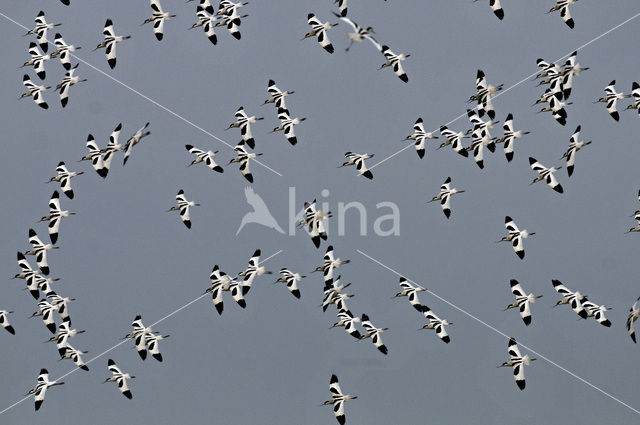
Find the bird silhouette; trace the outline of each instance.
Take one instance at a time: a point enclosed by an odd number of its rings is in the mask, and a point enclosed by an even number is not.
[[[256,223],[273,229],[282,234],[285,233],[271,213],[263,199],[256,193],[255,193],[251,187],[245,187],[245,195],[247,203],[253,208],[253,212],[246,213],[243,217],[240,225],[236,233],[237,236],[244,226],[249,223]]]

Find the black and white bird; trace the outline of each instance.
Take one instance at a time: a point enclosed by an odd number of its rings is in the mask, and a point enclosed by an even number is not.
[[[362,322],[361,321],[360,317],[354,317],[350,310],[346,309],[341,309],[337,314],[338,321],[333,324],[331,328],[338,327],[344,327],[346,332],[358,340],[361,339],[361,335],[359,331],[356,327],[356,323]]]
[[[105,179],[108,174],[108,169],[104,167],[102,153],[97,144],[92,134],[89,134],[87,138],[86,146],[89,150],[88,154],[82,157],[80,161],[84,161],[86,160],[91,161],[93,169],[97,172],[98,175]]]
[[[556,0],[556,4],[546,14],[551,13],[560,10],[560,15],[562,19],[566,24],[569,28],[574,29],[574,21],[571,16],[569,9],[569,5],[576,3],[579,0]]]
[[[495,150],[495,138],[491,136],[490,129],[492,129],[494,125],[499,123],[499,121],[495,121],[489,116],[490,119],[487,121],[483,120],[480,115],[473,110],[467,110],[467,115],[470,122],[473,126],[472,138],[476,139],[480,138],[485,146],[492,152],[496,151]]]
[[[56,249],[59,247],[55,247],[51,244],[44,244],[39,238],[34,230],[30,227],[28,235],[29,235],[29,242],[32,246],[32,250],[25,252],[26,255],[36,255],[36,261],[40,270],[44,275],[48,275],[50,270],[49,269],[47,259],[47,251],[52,249]]]
[[[388,67],[392,68],[394,72],[403,82],[408,83],[408,77],[404,70],[402,66],[402,61],[411,56],[410,54],[395,54],[388,46],[384,45],[381,48],[381,52],[385,56],[386,62],[378,68],[381,69]]]
[[[297,125],[306,120],[306,117],[300,118],[291,118],[288,110],[282,109],[278,109],[278,118],[280,121],[280,125],[272,130],[272,132],[284,131],[284,135],[292,146],[297,144],[297,138],[294,132],[294,126]]]
[[[173,211],[179,211],[180,217],[183,222],[188,229],[192,228],[191,227],[190,212],[190,208],[195,206],[199,206],[201,205],[193,201],[188,201],[186,198],[182,189],[180,189],[176,196],[177,205],[174,206],[169,209],[168,212]]]
[[[580,74],[581,72],[589,69],[589,67],[584,67],[577,62],[577,51],[574,51],[567,60],[562,68],[563,81],[562,82],[562,93],[564,98],[567,99],[571,96],[573,77]]]
[[[144,21],[142,25],[149,23],[153,23],[153,27],[155,36],[158,41],[160,41],[163,39],[163,35],[164,21],[176,16],[176,15],[163,11],[162,7],[159,0],[150,0],[150,6],[152,10],[152,15]]]
[[[105,52],[107,59],[107,61],[111,69],[114,69],[116,65],[116,44],[123,41],[131,38],[131,35],[123,36],[116,36],[113,27],[113,23],[111,19],[107,19],[105,25],[103,32],[104,38],[103,42],[98,45],[94,50],[94,51],[101,48],[105,48]]]
[[[54,44],[56,46],[56,50],[51,54],[51,58],[60,56],[61,63],[66,71],[70,70],[71,66],[70,57],[71,53],[81,48],[80,46],[76,46],[67,44],[63,39],[60,33],[55,33]]]
[[[554,190],[559,193],[563,193],[563,188],[561,184],[557,181],[553,173],[554,173],[563,167],[557,167],[548,168],[539,163],[535,158],[529,156],[529,163],[532,170],[536,171],[538,175],[530,184],[530,185],[543,180]]]
[[[32,97],[35,103],[39,106],[44,109],[48,109],[48,104],[44,99],[42,93],[52,87],[48,86],[42,85],[39,86],[32,82],[30,78],[27,74],[24,74],[23,79],[23,85],[26,87],[27,91],[21,95],[20,99],[27,97]]]
[[[144,126],[136,131],[127,141],[124,147],[123,167],[125,165],[132,152],[133,147],[139,143],[143,138],[151,134],[147,129],[150,123],[148,121]]]
[[[471,135],[472,141],[471,145],[465,149],[472,152],[474,161],[479,168],[482,169],[484,168],[484,146],[493,146],[494,150],[495,148],[494,138],[491,138],[488,133],[487,129],[477,129],[472,131]]]
[[[268,82],[268,86],[267,90],[270,96],[263,104],[268,104],[272,103],[276,106],[277,110],[284,110],[288,112],[285,101],[285,97],[291,94],[295,94],[295,91],[283,91],[278,88],[274,80],[270,79]]]
[[[249,167],[250,161],[258,156],[262,156],[262,153],[254,153],[256,152],[248,153],[242,140],[234,148],[236,155],[229,163],[239,163],[240,165],[239,169],[242,175],[251,183],[253,183],[254,179]]]
[[[223,168],[217,164],[213,158],[219,151],[204,151],[194,147],[188,143],[185,147],[191,154],[197,157],[188,165],[191,166],[199,163],[203,163],[212,170],[220,173],[224,172]]]
[[[58,309],[57,307],[48,302],[46,299],[43,299],[38,302],[38,310],[29,317],[35,317],[42,316],[43,321],[46,327],[52,334],[56,334],[56,325],[55,320],[53,316],[53,312]]]
[[[502,238],[499,242],[511,242],[514,250],[520,259],[524,259],[525,254],[523,244],[523,240],[532,235],[535,235],[535,232],[529,232],[526,230],[520,230],[510,216],[505,216],[505,226],[508,232],[507,236]]]
[[[38,280],[41,276],[37,271],[33,269],[22,252],[18,251],[17,254],[17,259],[21,272],[15,275],[12,279],[24,279],[27,285],[27,289],[36,301],[40,298],[39,285]]]
[[[169,335],[165,335],[155,334],[151,332],[144,336],[144,340],[146,347],[148,351],[157,361],[162,362],[163,360],[162,354],[160,353],[159,346],[159,341],[169,337]]]
[[[476,93],[470,97],[469,102],[476,101],[477,103],[478,116],[481,117],[486,113],[492,121],[495,117],[495,111],[491,99],[496,93],[502,89],[503,85],[496,86],[488,84],[484,72],[478,68],[476,79]]]
[[[215,26],[226,26],[228,31],[235,39],[240,40],[241,38],[241,34],[239,30],[241,24],[241,20],[249,16],[247,15],[239,15],[238,9],[243,6],[248,4],[248,2],[241,2],[235,3],[228,0],[221,0],[217,14],[222,19]]]
[[[238,2],[236,3],[230,0],[220,0],[219,7],[217,14],[220,16],[233,14],[234,11],[241,7],[245,6],[249,4],[248,2]]]
[[[147,351],[146,336],[152,334],[152,327],[145,327],[142,321],[141,315],[136,315],[131,325],[133,327],[133,331],[126,335],[123,339],[133,339],[135,343],[135,347],[141,359],[145,360],[147,356]]]
[[[425,131],[423,123],[423,118],[419,117],[414,124],[413,128],[414,132],[410,135],[405,138],[405,140],[413,140],[416,151],[419,157],[423,158],[425,154],[425,143],[427,139],[438,139],[438,137],[433,135],[433,133],[427,132]]]
[[[420,301],[418,297],[418,292],[426,291],[426,289],[419,286],[414,286],[403,277],[399,277],[399,284],[401,288],[401,291],[395,294],[394,298],[401,297],[407,297],[410,303],[414,308],[420,312],[422,312],[422,307]]]
[[[48,302],[53,306],[54,306],[60,317],[64,321],[68,322],[69,325],[71,325],[71,319],[69,315],[68,308],[68,303],[75,301],[75,298],[63,297],[59,295],[53,291],[46,292]]]
[[[334,249],[332,245],[329,245],[326,250],[323,259],[323,264],[315,269],[314,271],[322,271],[325,285],[325,289],[333,283],[333,271],[340,267],[344,264],[348,264],[352,260],[346,259],[342,259],[334,256]]]
[[[606,327],[611,327],[611,322],[605,316],[605,312],[612,309],[603,305],[598,305],[588,300],[583,300],[582,305],[587,313],[587,317],[594,317],[597,322]]]
[[[280,282],[285,283],[288,289],[294,297],[300,299],[301,294],[296,282],[300,282],[306,276],[295,273],[290,270],[286,268],[282,268],[279,272],[281,276],[274,284]]]
[[[531,309],[530,304],[535,303],[535,299],[542,297],[542,295],[535,295],[532,293],[526,294],[517,280],[511,278],[510,283],[511,291],[516,299],[514,303],[508,305],[505,309],[505,311],[513,308],[518,308],[522,319],[526,326],[531,325]]]
[[[425,318],[429,320],[429,323],[420,328],[430,330],[432,329],[436,331],[436,335],[444,342],[448,344],[450,341],[450,337],[446,331],[445,326],[454,324],[445,319],[441,319],[433,313],[433,312],[427,305],[422,305],[421,310]]]
[[[316,201],[315,199],[311,202],[305,202],[304,205],[303,217],[297,224],[298,228],[304,227],[310,237],[316,248],[320,247],[321,240],[327,240],[327,234],[324,221],[333,216],[330,211],[325,212],[323,209],[317,210],[316,207]],[[331,246],[327,249],[332,248]]]
[[[378,328],[373,325],[369,318],[366,314],[362,314],[361,321],[363,327],[365,332],[359,339],[364,339],[371,338],[373,344],[382,354],[387,355],[389,351],[382,341],[381,337],[381,333],[389,329],[387,328]]]
[[[61,217],[67,217],[71,215],[75,215],[75,213],[66,210],[62,210],[60,205],[59,194],[57,190],[53,192],[48,205],[50,210],[49,214],[41,218],[39,222],[45,221],[49,221],[48,228],[49,236],[52,244],[56,243],[58,238],[58,234],[60,223]]]
[[[639,83],[634,81],[632,84],[632,89],[631,96],[633,99],[633,103],[627,106],[627,110],[631,109],[637,111],[640,116],[640,85]]]
[[[348,166],[355,165],[357,171],[359,175],[362,175],[370,180],[373,179],[373,175],[371,171],[366,167],[365,160],[373,157],[375,154],[359,154],[350,152],[346,152],[344,156],[348,160],[338,168]]]
[[[50,338],[49,341],[56,342],[59,355],[64,356],[69,346],[68,342],[69,338],[73,337],[81,333],[85,333],[85,330],[70,329],[70,325],[68,321],[63,321],[59,325],[57,334]]]
[[[467,137],[474,130],[470,129],[467,133],[457,132],[450,129],[446,126],[441,126],[440,131],[441,135],[446,138],[446,141],[441,144],[438,149],[451,145],[454,151],[463,156],[468,158],[468,152],[466,148],[462,145],[462,139]]]
[[[570,102],[563,102],[559,99],[560,95],[553,95],[548,97],[548,106],[541,109],[538,113],[547,112],[551,112],[553,117],[558,123],[562,125],[566,125],[566,121],[568,116],[566,111],[565,106],[573,104]]]
[[[59,94],[62,107],[65,108],[68,102],[68,98],[69,88],[74,85],[80,82],[86,82],[87,80],[73,75],[75,70],[78,66],[77,63],[75,66],[66,72],[65,76],[61,82],[57,85],[56,90],[59,90],[60,94]]]
[[[123,145],[119,143],[119,135],[122,130],[122,123],[119,123],[109,136],[109,140],[105,148],[100,151],[103,156],[103,171],[106,177],[110,169],[111,163],[114,157],[116,152],[123,150]]]
[[[5,330],[11,334],[15,334],[15,330],[11,324],[10,323],[7,316],[12,313],[14,311],[0,310],[0,324]]]
[[[552,280],[552,284],[554,288],[557,292],[564,297],[553,306],[563,305],[568,303],[574,312],[584,319],[587,319],[588,315],[587,311],[583,307],[582,302],[587,301],[585,296],[578,291],[572,291],[570,290],[558,280]]]
[[[47,369],[42,368],[38,377],[37,378],[37,382],[35,387],[29,391],[27,395],[35,394],[35,411],[39,410],[44,400],[47,389],[53,386],[62,385],[65,383],[63,382],[53,381],[49,381],[49,378]]]
[[[31,42],[29,48],[29,54],[31,55],[31,59],[23,64],[21,67],[28,67],[32,66],[38,77],[43,81],[46,77],[46,72],[44,66],[44,62],[50,59],[52,56],[43,54],[36,43]]]
[[[207,37],[212,44],[217,45],[217,36],[215,32],[215,25],[217,21],[217,17],[214,15],[212,6],[209,2],[209,0],[202,0],[200,5],[197,8],[196,14],[198,21],[191,26],[190,29],[202,27]]]
[[[502,7],[501,8],[500,0],[489,0],[489,4],[491,8],[491,9],[498,19],[502,20],[504,17],[504,11]],[[476,2],[480,0],[478,0],[473,0],[473,2]]]
[[[334,47],[328,37],[327,31],[334,27],[338,25],[337,23],[334,24],[328,21],[323,23],[312,13],[308,13],[308,23],[311,27],[311,31],[305,34],[303,40],[312,37],[316,37],[319,44],[329,53],[334,53]]]
[[[59,182],[61,189],[69,199],[74,199],[74,193],[70,182],[72,178],[85,173],[83,171],[77,172],[69,172],[64,162],[62,161],[58,163],[56,169],[57,175],[51,178],[48,182]]]
[[[346,421],[344,410],[344,403],[350,400],[357,399],[357,396],[347,395],[349,394],[343,394],[340,387],[337,376],[333,374],[330,381],[330,385],[329,389],[331,393],[331,399],[324,402],[323,405],[332,405],[334,413],[339,424],[344,425]],[[346,0],[341,0],[344,1],[346,4]]]
[[[330,305],[336,305],[337,309],[340,310],[347,309],[345,305],[344,306],[344,301],[353,297],[353,295],[347,295],[342,291],[352,285],[350,283],[344,284],[340,284],[341,275],[336,278],[330,282],[325,282],[323,300],[321,306],[324,313]]]
[[[255,149],[255,141],[252,135],[251,128],[251,124],[255,123],[259,120],[263,120],[263,117],[248,116],[244,110],[242,105],[235,113],[236,122],[230,124],[227,129],[234,128],[240,128],[242,139],[246,145],[248,145],[251,149]]]
[[[261,249],[256,249],[253,254],[249,260],[247,268],[243,271],[238,274],[238,276],[242,276],[244,278],[242,284],[245,294],[249,292],[253,282],[256,277],[266,274],[272,274],[272,272],[267,270],[265,266],[260,266],[260,261]]]
[[[511,337],[508,344],[508,352],[510,356],[510,360],[501,364],[499,367],[512,367],[513,369],[514,378],[519,389],[524,391],[526,384],[524,373],[523,366],[530,365],[532,361],[536,360],[536,358],[532,358],[528,355],[522,356],[520,352],[515,339]]]
[[[616,92],[615,87],[616,80],[612,80],[609,84],[604,90],[606,95],[593,103],[606,103],[607,111],[615,121],[619,121],[619,114],[616,107],[617,101],[630,96],[625,94],[621,92],[620,93]]]
[[[440,201],[441,207],[447,219],[450,218],[451,212],[451,204],[450,200],[451,196],[457,193],[464,193],[466,190],[459,190],[455,188],[451,188],[451,177],[448,177],[442,185],[441,185],[439,194],[431,199],[429,202]]]
[[[571,137],[569,146],[567,150],[563,155],[561,159],[566,158],[568,175],[570,177],[573,173],[575,162],[575,156],[578,151],[583,147],[592,143],[591,141],[579,141],[579,136],[582,126],[578,125],[574,133]]]
[[[45,17],[44,11],[40,11],[34,20],[36,25],[33,29],[29,30],[25,35],[35,34],[37,38],[37,41],[42,51],[46,53],[48,50],[48,41],[47,34],[48,30],[61,25],[62,24],[55,24],[47,23]]]
[[[199,5],[198,5],[196,10],[204,10],[208,13],[212,15],[215,15],[215,11],[213,6],[210,1],[211,0],[199,0]],[[187,3],[191,2],[196,0],[187,0],[186,3]]]
[[[89,353],[88,351],[84,351],[76,349],[69,344],[67,344],[66,350],[65,354],[61,356],[60,360],[71,359],[77,367],[86,371],[90,371],[88,367],[82,359],[81,355]]]
[[[119,391],[128,399],[132,399],[132,394],[128,387],[127,383],[127,379],[132,379],[136,378],[128,373],[123,373],[117,366],[113,359],[108,359],[108,369],[112,374],[112,376],[106,379],[104,382],[116,382],[118,386]]]
[[[634,343],[636,343],[636,339],[634,327],[634,323],[640,316],[640,308],[638,307],[638,303],[640,300],[640,296],[634,303],[629,310],[629,313],[626,322],[626,328],[630,337]]]
[[[503,147],[507,161],[509,162],[513,159],[514,151],[514,146],[515,140],[521,138],[522,136],[531,133],[528,131],[515,131],[513,125],[513,117],[512,113],[509,113],[504,123],[503,128],[504,132],[502,137],[495,142],[498,143],[504,143]]]
[[[246,308],[246,302],[244,298],[248,287],[243,286],[242,282],[234,280],[224,272],[219,269],[218,265],[215,265],[212,270],[210,277],[211,285],[204,293],[212,293],[212,300],[218,314],[222,314],[224,308],[222,292],[226,291],[231,292],[232,297],[241,308]]]
[[[345,50],[349,51],[351,47],[354,43],[359,43],[365,40],[369,40],[378,51],[381,51],[382,47],[377,41],[371,34],[375,34],[375,32],[371,26],[365,28],[360,26],[350,19],[343,15],[342,16],[334,12],[332,13],[346,23],[353,29],[353,33],[348,33],[348,37],[350,42],[348,46]]]

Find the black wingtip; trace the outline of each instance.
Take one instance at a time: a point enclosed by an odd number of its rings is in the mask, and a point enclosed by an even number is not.
[[[366,170],[368,171],[365,171],[362,175],[367,178],[371,180],[373,179],[373,175],[371,171],[370,170]]]

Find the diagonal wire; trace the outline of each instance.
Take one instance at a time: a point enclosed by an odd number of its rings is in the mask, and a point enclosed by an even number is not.
[[[569,53],[559,58],[553,62],[555,64],[567,58],[575,51],[581,50],[624,25],[640,16],[640,12],[631,17],[594,38],[575,49],[574,49]],[[506,93],[525,82],[531,78],[536,76],[539,71],[537,71],[531,74],[492,97],[492,99],[496,99]],[[372,169],[378,166],[413,146],[413,144],[408,144],[407,146],[388,156],[368,168]],[[466,112],[456,117],[444,125],[447,126],[468,115]],[[436,128],[431,132],[436,133],[440,128]],[[471,110],[477,110],[477,106]]]
[[[201,299],[208,295],[208,293],[204,293],[168,314],[150,325],[152,327],[160,323],[192,305]],[[100,358],[124,344],[129,340],[125,339],[115,345],[109,348],[84,363],[88,364]],[[31,398],[34,395],[28,395],[0,411],[0,416],[14,407]],[[56,379],[58,381],[65,378],[80,369],[78,366]],[[279,250],[276,252],[258,263],[261,264],[280,254],[284,250]]]
[[[601,393],[629,409],[640,416],[640,411],[600,388],[571,371],[560,365],[528,346],[518,341],[518,344],[547,362]],[[482,320],[451,302],[443,298],[430,290],[426,289],[424,290],[436,298],[462,313],[475,321],[504,337],[510,339],[511,337],[498,329]],[[377,264],[400,277],[404,277],[406,280],[415,285],[420,285],[397,271],[360,250],[356,251],[376,264]]]
[[[74,54],[70,53],[70,56],[111,80],[146,100],[161,109],[203,133],[234,150],[234,146],[208,131],[186,118],[135,89],[86,61]],[[20,27],[28,31],[29,28],[20,23],[1,12],[0,15],[1,16]],[[281,177],[283,176],[282,174],[265,164],[254,158],[255,162],[268,170]]]

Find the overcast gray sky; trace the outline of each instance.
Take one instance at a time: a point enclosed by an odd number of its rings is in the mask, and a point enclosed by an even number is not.
[[[639,78],[640,20],[634,20],[578,52],[579,62],[592,69],[576,77],[565,128],[530,106],[544,90],[528,81],[493,101],[499,121],[512,111],[516,128],[532,132],[517,142],[514,161],[507,163],[501,150],[486,154],[484,171],[447,148],[436,152],[433,143],[422,161],[411,148],[374,169],[374,181],[359,178],[352,168],[336,169],[346,151],[375,154],[378,161],[399,150],[418,115],[432,131],[465,111],[480,67],[491,83],[511,86],[536,70],[535,59],[557,60],[640,11],[636,1],[599,2],[584,0],[570,7],[577,26],[571,31],[556,14],[544,15],[554,1],[503,1],[505,21],[498,21],[485,1],[350,0],[350,17],[361,25],[374,27],[377,39],[397,53],[412,54],[403,64],[410,80],[405,85],[389,70],[376,71],[385,59],[367,43],[355,45],[347,55],[346,25],[342,24],[328,33],[337,50],[330,56],[313,40],[299,41],[308,30],[306,15],[313,11],[322,21],[332,18],[333,1],[252,1],[244,8],[240,42],[219,28],[217,47],[210,44],[201,30],[187,30],[195,20],[195,3],[165,0],[162,7],[178,16],[165,23],[165,40],[157,42],[150,26],[138,26],[151,12],[147,1],[114,0],[107,2],[73,0],[69,8],[56,1],[28,0],[2,4],[0,12],[29,27],[40,9],[69,43],[82,46],[78,56],[233,145],[240,139],[239,131],[224,132],[239,106],[266,119],[252,127],[261,160],[283,176],[251,163],[256,190],[284,229],[288,226],[289,188],[294,186],[297,205],[318,197],[335,212],[339,202],[360,201],[367,207],[369,236],[361,237],[356,213],[347,215],[346,236],[337,236],[337,219],[329,220],[330,240],[339,256],[353,261],[339,270],[357,296],[348,304],[354,314],[367,313],[376,326],[391,328],[382,335],[390,354],[383,357],[368,341],[358,342],[341,330],[327,329],[335,320],[335,309],[321,313],[322,279],[317,273],[300,282],[302,300],[295,299],[267,275],[257,279],[243,311],[225,293],[225,312],[218,317],[208,296],[153,328],[172,337],[160,343],[165,362],[141,361],[129,342],[66,378],[66,385],[51,389],[39,413],[30,399],[0,416],[0,423],[130,423],[305,424],[336,423],[330,408],[318,406],[328,397],[329,376],[336,372],[344,391],[359,397],[346,405],[347,424],[442,424],[639,423],[637,414],[541,359],[525,369],[527,389],[518,391],[510,370],[495,368],[508,358],[506,339],[432,296],[421,294],[421,301],[452,322],[448,346],[420,328],[426,321],[403,300],[390,300],[398,290],[398,277],[356,252],[363,251],[639,410],[637,350],[623,327],[629,307],[640,294],[636,274],[638,235],[623,233],[632,226],[640,181],[637,113],[622,110],[630,101],[619,102],[621,122],[613,122],[602,104],[592,105],[612,78],[625,94]],[[317,250],[306,235],[287,236],[253,223],[234,236],[243,215],[250,210],[243,193],[247,183],[233,164],[220,175],[202,167],[185,167],[191,161],[184,144],[216,150],[224,165],[233,155],[231,149],[81,63],[76,74],[90,81],[71,87],[69,104],[63,111],[53,90],[44,94],[51,108],[42,111],[30,99],[16,100],[22,91],[23,68],[30,38],[22,37],[23,29],[3,18],[0,25],[3,59],[0,63],[3,141],[0,172],[2,238],[0,260],[7,284],[0,286],[0,308],[11,310],[16,336],[0,331],[0,410],[19,400],[34,384],[40,367],[48,368],[52,380],[72,370],[71,362],[57,362],[55,345],[41,343],[51,336],[39,319],[26,319],[38,308],[20,280],[9,280],[17,271],[16,250],[28,250],[27,231],[33,226],[46,241],[46,226],[35,222],[44,215],[54,186],[45,184],[60,161],[85,174],[72,180],[76,199],[61,198],[62,207],[78,213],[61,222],[59,249],[49,253],[51,275],[62,279],[55,287],[58,293],[78,299],[69,305],[74,327],[88,331],[72,340],[74,346],[88,351],[85,361],[118,343],[138,313],[148,325],[197,297],[209,285],[208,274],[215,263],[230,275],[242,270],[254,249],[261,248],[264,257],[283,250],[265,265],[274,272],[284,267],[306,274],[320,264],[327,243]],[[123,122],[122,141],[149,120],[152,134],[137,146],[125,168],[119,155],[104,182],[81,158],[90,132],[102,147],[116,124]],[[578,123],[590,145],[578,153],[575,172],[569,180],[564,169],[556,174],[566,191],[561,196],[542,183],[527,186],[535,176],[526,159],[531,155],[547,166],[557,166]],[[607,314],[614,326],[605,329],[592,319],[581,321],[567,306],[551,309],[558,298],[550,282],[555,279],[614,309]],[[293,116],[308,118],[296,128],[299,143],[292,148],[281,134],[267,134],[278,123],[273,106],[261,106],[270,77],[284,90],[296,90],[286,101]],[[533,324],[526,328],[515,311],[501,311],[513,299],[507,282],[513,277],[542,298],[533,306]],[[103,51],[90,52],[101,40],[105,18],[113,18],[116,33],[133,37],[118,45],[116,70],[109,70]],[[505,234],[505,214],[536,235],[525,241],[526,259],[520,261],[509,246],[493,243]],[[372,233],[374,219],[389,210],[376,210],[377,202],[395,202],[400,208],[400,235],[381,238]],[[133,400],[125,400],[113,384],[105,385],[107,357],[138,378],[130,382]],[[452,219],[446,221],[438,204],[426,204],[448,175],[463,193],[452,198]],[[192,209],[193,228],[188,232],[175,214],[166,214],[179,188],[202,206]],[[57,58],[46,63],[46,84],[55,86],[65,74]],[[462,132],[470,126],[465,117],[449,126]]]

